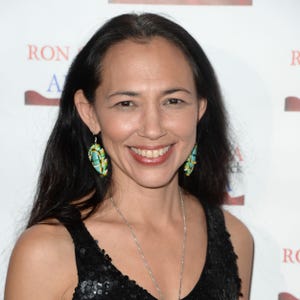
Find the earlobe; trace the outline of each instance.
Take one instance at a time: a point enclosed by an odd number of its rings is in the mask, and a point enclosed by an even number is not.
[[[200,120],[204,114],[206,110],[207,106],[207,99],[203,98],[202,98],[200,99],[199,100],[198,116],[198,121],[200,121]]]
[[[83,90],[77,90],[74,95],[74,103],[76,108],[79,115],[82,120],[94,135],[100,132],[101,130],[97,119],[95,113],[94,107],[86,98],[84,94]]]

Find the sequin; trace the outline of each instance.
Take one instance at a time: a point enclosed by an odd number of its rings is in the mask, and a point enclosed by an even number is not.
[[[153,296],[135,282],[122,273],[114,266],[112,261],[108,254],[100,247],[87,230],[83,222],[79,219],[75,226],[70,226],[65,224],[73,239],[75,250],[78,273],[78,285],[74,290],[73,300],[84,300],[88,299],[97,300],[156,300]],[[229,235],[225,227],[224,217],[220,208],[203,205],[205,209],[207,223],[208,241],[208,247],[206,261],[201,276],[192,290],[183,300],[237,300],[239,297],[241,284],[238,274],[236,261],[237,257],[233,250]]]
[[[86,249],[84,248],[80,248],[79,252],[80,252],[81,255],[85,255],[86,251]]]

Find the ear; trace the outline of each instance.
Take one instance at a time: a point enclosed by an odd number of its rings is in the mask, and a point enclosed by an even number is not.
[[[99,123],[96,116],[94,107],[87,99],[84,94],[83,90],[78,90],[75,92],[74,99],[74,103],[76,108],[79,115],[82,120],[94,135],[99,133],[101,130]]]
[[[200,121],[200,120],[204,114],[206,110],[207,106],[207,99],[203,98],[202,98],[197,101],[199,101],[198,114],[198,121]]]

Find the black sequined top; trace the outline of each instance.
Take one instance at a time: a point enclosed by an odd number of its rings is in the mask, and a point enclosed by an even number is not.
[[[111,259],[92,237],[82,221],[78,220],[75,226],[64,224],[72,237],[74,242],[77,268],[78,272],[78,283],[73,295],[73,300],[82,300],[86,299],[101,300],[130,300],[134,299],[145,300],[157,300],[150,293],[118,270],[113,264]],[[225,227],[224,217],[221,209],[217,207],[212,207],[205,205],[204,208],[206,216],[208,238],[207,255],[205,264],[201,275],[198,281],[192,290],[183,300],[235,300],[239,298],[240,290],[240,281],[238,273],[235,254],[230,239],[230,237]]]

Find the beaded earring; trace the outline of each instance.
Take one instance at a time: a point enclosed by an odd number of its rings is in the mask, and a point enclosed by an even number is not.
[[[95,136],[94,144],[89,148],[88,155],[89,159],[91,162],[95,170],[102,176],[107,176],[108,172],[108,163],[107,159],[106,154],[103,147],[100,146],[97,142],[97,137]]]
[[[197,163],[196,159],[197,151],[197,144],[195,144],[193,148],[191,153],[187,159],[184,165],[184,172],[186,176],[190,176],[194,169],[195,164]]]

